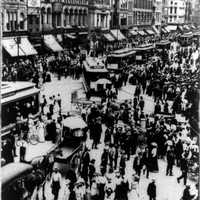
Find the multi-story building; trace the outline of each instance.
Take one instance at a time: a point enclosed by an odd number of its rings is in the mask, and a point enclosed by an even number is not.
[[[2,3],[2,29],[4,36],[19,35],[21,35],[23,31],[24,32],[27,31],[27,7],[26,0],[3,0]]]
[[[155,8],[154,13],[154,24],[156,27],[160,27],[161,26],[162,18],[162,0],[154,0],[154,10]]]
[[[185,3],[186,3],[185,16],[185,23],[187,24],[192,23],[192,2],[193,4],[192,0],[186,0]]]
[[[64,42],[65,44],[70,43],[64,39],[74,39],[78,36],[87,35],[88,25],[88,0],[41,0],[40,8],[38,12],[34,8],[35,12],[28,12],[28,28],[31,35],[31,39],[35,44],[36,40],[38,43],[38,33],[42,36],[51,34],[55,36],[59,42]],[[33,10],[30,7],[29,9]],[[51,35],[51,39],[53,38]],[[54,41],[55,44],[55,38]]]
[[[134,0],[133,15],[133,24],[137,26],[150,26],[152,23],[154,9],[153,11],[153,0]]]
[[[27,1],[25,0],[4,0],[1,2],[2,10],[2,22],[1,20],[2,26],[3,36],[2,40],[3,52],[3,59],[6,60],[10,60],[11,57],[15,57],[26,56],[37,54],[37,52],[31,44],[28,39],[27,18]]]
[[[167,9],[166,22],[169,24],[181,24],[185,23],[186,6],[186,0],[168,0],[170,1],[166,1],[165,8]]]
[[[192,9],[192,21],[195,25],[200,26],[200,0],[194,0],[193,6]]]
[[[88,7],[89,11],[88,16],[88,25],[90,30],[100,29],[104,30],[108,30],[110,27],[110,18],[111,20],[110,13],[111,7],[110,0],[89,0]]]
[[[42,0],[41,5],[41,24],[44,29],[47,28],[55,28],[63,28],[78,27],[87,26],[88,4],[88,0]]]

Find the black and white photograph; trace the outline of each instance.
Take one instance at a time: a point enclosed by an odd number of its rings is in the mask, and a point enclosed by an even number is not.
[[[1,135],[0,199],[5,200],[200,200],[200,171],[199,167],[200,159],[200,37],[200,0],[0,0],[0,55],[1,115],[0,119]]]

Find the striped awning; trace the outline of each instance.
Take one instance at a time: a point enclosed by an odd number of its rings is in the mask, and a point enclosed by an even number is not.
[[[44,35],[44,42],[46,46],[54,52],[64,51],[63,50],[63,49],[60,45],[56,40],[54,36],[52,35]]]
[[[118,40],[121,41],[121,40],[125,40],[126,38],[121,32],[119,29],[113,29],[115,30],[111,30],[112,35]]]
[[[104,35],[105,39],[109,41],[110,42],[115,41],[114,37],[110,34],[109,33],[105,33]]]
[[[14,57],[21,56],[25,56],[36,55],[37,53],[37,52],[30,42],[26,36],[22,36],[17,39],[17,37],[12,37],[4,38],[3,37],[2,44],[4,48],[10,55],[10,56]],[[18,43],[17,40],[19,40],[19,44],[16,43]]]
[[[150,35],[154,35],[155,34],[152,30],[148,29],[145,29],[146,32]]]

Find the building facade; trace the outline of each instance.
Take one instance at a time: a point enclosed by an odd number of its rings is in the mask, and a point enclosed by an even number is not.
[[[4,36],[11,35],[19,35],[23,33],[21,32],[27,32],[27,5],[26,0],[3,0],[2,3],[2,28],[3,34]]]
[[[191,5],[193,5],[192,10],[192,21],[195,25],[200,26],[200,0],[194,0],[193,4]]]
[[[134,0],[133,15],[133,24],[139,26],[148,26],[152,24],[153,14],[153,0]]]
[[[154,10],[155,8],[154,13],[154,25],[158,27],[162,26],[161,25],[162,19],[162,0],[155,0],[154,3]]]
[[[170,0],[165,2],[165,9],[167,10],[166,21],[169,24],[183,24],[185,23],[186,7],[186,1],[184,0]]]
[[[110,17],[111,11],[111,4],[110,0],[89,0],[88,7],[88,25],[90,30],[100,29],[104,30],[108,30],[110,27],[110,23],[111,15]]]
[[[88,1],[86,0],[45,0],[41,2],[41,13],[40,17],[41,21],[41,28],[46,29],[64,28],[79,27],[84,27],[88,26],[87,22],[88,10]]]
[[[186,0],[185,4],[186,2],[185,16],[185,23],[188,24],[192,23],[192,2],[193,4],[192,0]]]

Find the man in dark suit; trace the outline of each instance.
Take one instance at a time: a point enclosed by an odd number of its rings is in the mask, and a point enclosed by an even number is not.
[[[147,193],[149,197],[149,200],[156,200],[156,190],[155,179],[152,179],[152,180],[151,184],[150,182],[147,189]]]

